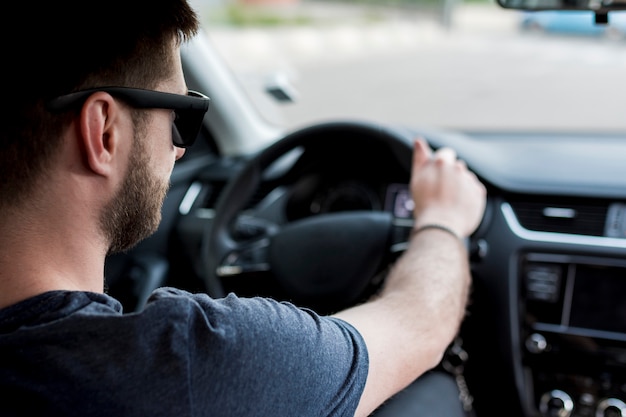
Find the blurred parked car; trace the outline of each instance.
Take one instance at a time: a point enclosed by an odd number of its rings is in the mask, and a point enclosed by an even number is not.
[[[538,31],[546,33],[589,36],[605,36],[616,39],[623,38],[626,34],[626,13],[617,11],[609,13],[609,22],[606,24],[599,24],[595,23],[595,16],[593,12],[587,11],[569,11],[549,10],[547,11],[540,11],[524,12],[521,21],[521,29],[529,31]]]

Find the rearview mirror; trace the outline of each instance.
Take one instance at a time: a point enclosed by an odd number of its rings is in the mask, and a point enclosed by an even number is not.
[[[626,0],[496,0],[501,7],[512,9],[537,11],[542,10],[569,10],[592,11],[596,12],[596,23],[607,23],[606,19],[601,18],[598,22],[598,16],[606,16],[608,12],[616,10],[626,10]]]

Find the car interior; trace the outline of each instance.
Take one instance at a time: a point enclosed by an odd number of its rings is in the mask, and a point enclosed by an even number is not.
[[[473,279],[471,301],[459,337],[467,354],[464,373],[477,417],[592,416],[626,416],[626,240],[626,133],[613,130],[462,130],[350,117],[327,118],[295,127],[270,123],[259,114],[209,37],[201,33],[182,48],[182,60],[188,88],[210,96],[211,104],[198,138],[174,168],[158,231],[129,251],[109,256],[106,265],[107,292],[121,301],[127,315],[141,309],[154,288],[172,286],[217,297],[233,292],[241,296],[261,296],[287,300],[325,315],[363,301],[384,284],[387,271],[406,246],[412,223],[412,203],[408,188],[413,138],[424,137],[433,149],[452,147],[489,190],[486,213],[477,231],[466,241]],[[574,4],[597,13],[599,25],[620,2],[597,3],[592,0]],[[541,2],[505,0],[489,6],[512,12]],[[544,9],[572,9],[573,2],[550,2]],[[278,92],[288,96],[289,90],[279,87]]]

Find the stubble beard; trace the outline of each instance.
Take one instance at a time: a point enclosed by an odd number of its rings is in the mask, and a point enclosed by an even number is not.
[[[151,173],[149,167],[149,156],[144,145],[146,138],[141,129],[135,129],[135,133],[127,172],[122,186],[112,200],[103,210],[100,221],[104,235],[110,243],[108,254],[123,252],[133,247],[141,241],[154,233],[157,229],[161,220],[161,209],[169,187],[169,181],[161,180]]]

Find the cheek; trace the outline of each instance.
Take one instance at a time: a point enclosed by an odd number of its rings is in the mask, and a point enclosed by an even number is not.
[[[150,157],[156,169],[169,177],[171,170],[176,158],[176,149],[172,141],[172,122],[170,117],[159,117],[158,122],[152,124],[151,128],[148,134],[148,147],[150,150]]]

